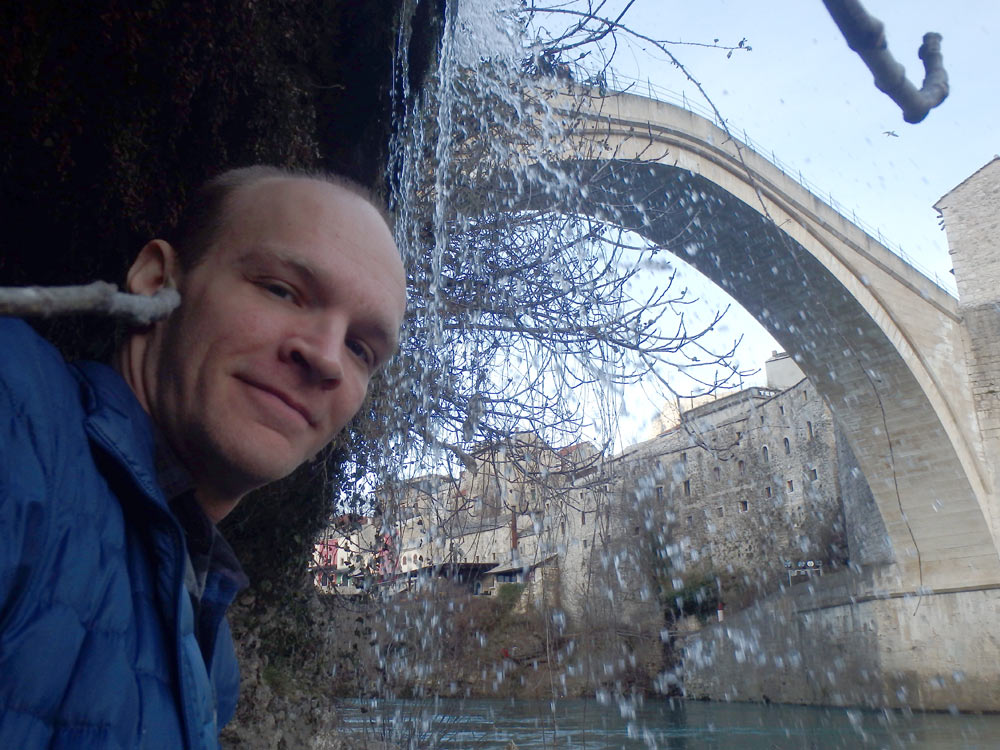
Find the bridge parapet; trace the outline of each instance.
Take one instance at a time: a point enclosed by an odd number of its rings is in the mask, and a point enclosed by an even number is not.
[[[614,74],[610,93],[605,87],[605,96],[628,95],[664,103],[692,113],[705,119],[724,132],[738,138],[741,144],[769,162],[781,172],[795,181],[803,188],[878,242],[880,246],[889,250],[949,294],[954,296],[954,280],[950,277],[941,277],[909,255],[904,247],[882,234],[881,229],[868,223],[851,208],[838,201],[833,194],[804,176],[801,170],[783,161],[771,147],[758,142],[749,135],[745,129],[733,126],[715,110],[691,100],[682,92],[675,92],[646,80],[642,81]]]

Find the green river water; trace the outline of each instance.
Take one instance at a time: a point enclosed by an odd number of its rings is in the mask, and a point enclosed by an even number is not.
[[[526,701],[441,699],[436,701],[397,701],[372,704],[353,703],[341,707],[345,731],[388,740],[392,748],[438,748],[452,750],[508,750],[512,741],[518,750],[566,749],[607,750],[650,748],[696,750],[718,749],[759,750],[866,748],[910,748],[922,750],[1000,749],[1000,716],[929,714],[898,711],[887,712],[780,705],[693,702],[657,698],[642,700],[641,705],[595,700]]]

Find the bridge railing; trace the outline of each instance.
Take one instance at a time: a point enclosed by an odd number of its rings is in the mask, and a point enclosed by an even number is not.
[[[752,151],[769,162],[843,217],[849,220],[948,294],[956,296],[956,287],[953,277],[943,278],[911,257],[901,246],[882,234],[880,229],[866,222],[857,215],[854,209],[849,209],[834,198],[832,194],[805,178],[800,170],[780,160],[774,151],[753,140],[744,129],[735,127],[728,119],[722,120],[715,110],[701,103],[688,98],[684,92],[675,92],[647,80],[640,80],[621,75],[609,70],[602,77],[609,93],[627,93],[678,106],[713,122],[716,126],[726,130]]]

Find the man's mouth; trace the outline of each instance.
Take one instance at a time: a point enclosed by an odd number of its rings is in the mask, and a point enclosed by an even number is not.
[[[243,377],[237,376],[239,380],[250,386],[266,393],[280,401],[286,406],[297,413],[311,426],[315,426],[315,421],[307,408],[291,396],[282,390],[261,382]]]

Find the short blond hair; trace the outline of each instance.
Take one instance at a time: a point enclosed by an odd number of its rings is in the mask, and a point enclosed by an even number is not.
[[[392,217],[372,190],[347,176],[329,172],[299,170],[267,165],[255,165],[225,171],[203,183],[186,203],[174,230],[169,240],[176,250],[182,269],[189,270],[200,262],[215,241],[225,218],[227,201],[238,190],[266,179],[306,179],[324,182],[341,188],[360,197],[377,210],[391,232],[394,228]]]

